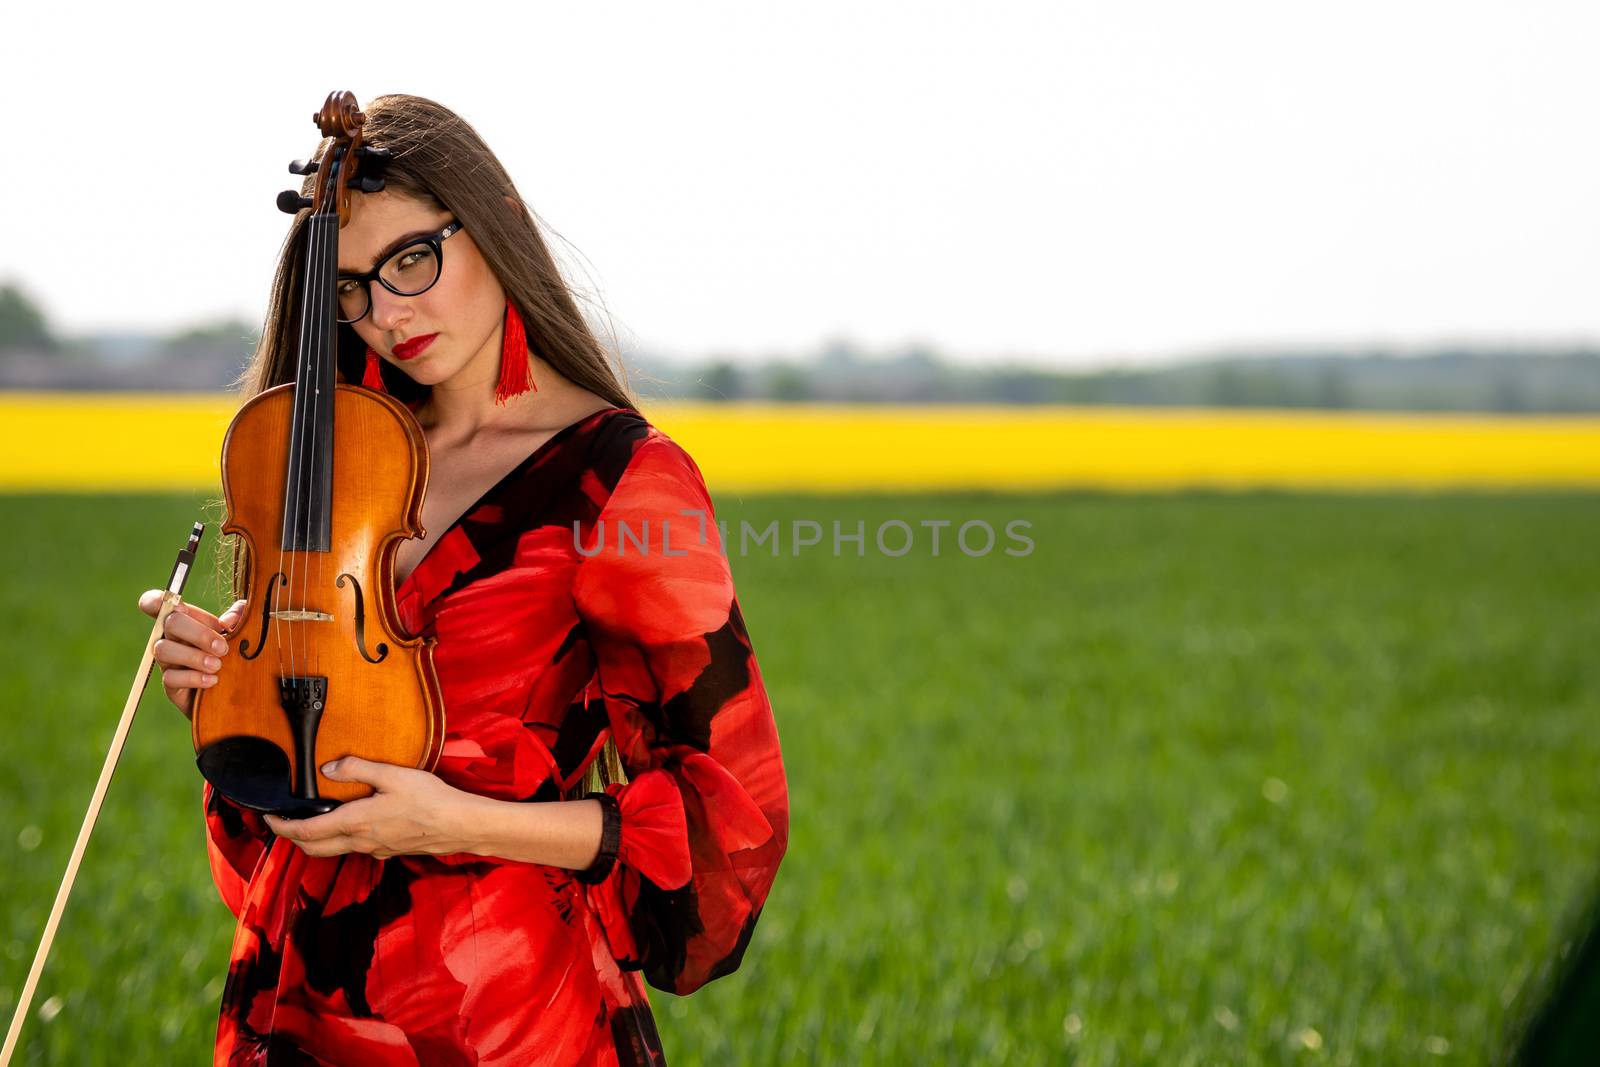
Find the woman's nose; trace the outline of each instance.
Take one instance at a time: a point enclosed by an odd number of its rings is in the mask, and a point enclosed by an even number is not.
[[[373,285],[371,314],[374,325],[385,332],[390,331],[409,317],[409,299],[390,293],[380,285]]]

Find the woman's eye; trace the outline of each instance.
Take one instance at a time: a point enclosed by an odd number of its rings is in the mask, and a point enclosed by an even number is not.
[[[336,285],[336,294],[342,296],[347,295],[354,291],[356,284],[353,280],[340,280]]]

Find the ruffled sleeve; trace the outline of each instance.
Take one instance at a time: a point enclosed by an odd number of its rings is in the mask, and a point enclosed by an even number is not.
[[[238,807],[215,792],[207,781],[202,792],[209,862],[213,880],[223,901],[235,916],[239,915],[250,879],[274,836],[256,812]]]
[[[597,662],[599,687],[612,734],[630,781],[610,786],[602,799],[605,824],[600,855],[591,868],[578,873],[621,967],[642,970],[650,985],[682,996],[738,968],[787,846],[789,816],[787,789],[775,721],[740,610],[703,477],[691,458],[675,443],[655,430],[635,451],[593,525],[579,531],[582,559],[573,585],[576,607]]]

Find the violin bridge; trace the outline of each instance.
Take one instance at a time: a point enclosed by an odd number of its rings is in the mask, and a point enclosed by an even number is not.
[[[333,621],[333,616],[328,613],[305,610],[276,610],[269,613],[270,617],[275,620],[288,622]]]

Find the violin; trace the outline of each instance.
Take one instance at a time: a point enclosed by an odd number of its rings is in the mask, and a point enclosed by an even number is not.
[[[351,92],[335,92],[312,118],[327,141],[318,158],[290,164],[290,173],[316,176],[312,197],[290,189],[278,196],[279,208],[294,215],[311,208],[302,225],[305,249],[295,381],[264,390],[241,407],[226,431],[220,464],[227,516],[221,530],[241,538],[245,550],[244,615],[229,635],[229,667],[213,686],[194,691],[191,735],[200,772],[215,790],[239,806],[289,817],[310,817],[374,792],[366,783],[332,781],[320,773],[321,764],[346,754],[431,771],[439,758],[444,732],[443,700],[433,663],[434,640],[411,636],[401,627],[395,600],[395,558],[402,539],[425,536],[420,517],[430,467],[426,439],[411,410],[394,397],[337,380],[335,294],[339,229],[349,222],[352,189],[368,194],[383,189],[388,149],[362,144],[363,116]]]

